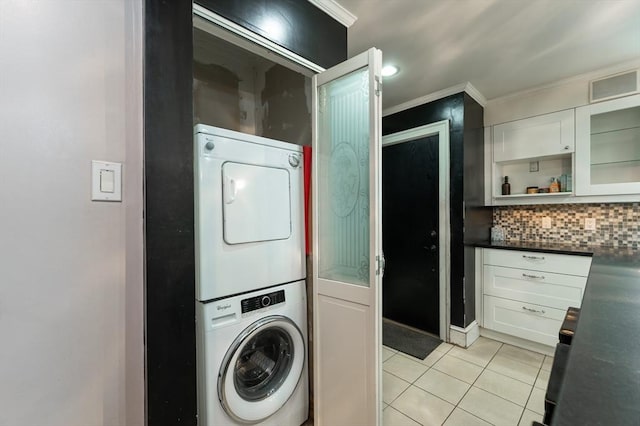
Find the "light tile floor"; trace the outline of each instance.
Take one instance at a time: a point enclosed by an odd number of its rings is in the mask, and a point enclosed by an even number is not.
[[[383,399],[384,403],[383,426],[430,425],[461,426],[487,425],[530,426],[533,420],[541,421],[544,413],[544,397],[553,359],[554,358],[481,337],[472,346],[466,349],[443,343],[423,360],[418,359],[387,347],[383,347]]]

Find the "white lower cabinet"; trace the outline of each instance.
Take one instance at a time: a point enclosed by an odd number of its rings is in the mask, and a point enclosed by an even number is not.
[[[485,295],[484,300],[484,327],[493,330],[551,346],[555,345],[558,341],[558,333],[565,314],[565,310],[552,308],[521,301],[517,301]]]
[[[581,302],[586,282],[586,277],[520,269],[485,265],[484,270],[484,294],[514,300],[519,300],[559,309],[565,309],[569,306],[575,306]]]
[[[570,255],[494,249],[483,249],[482,262],[482,278],[476,282],[482,282],[482,326],[487,329],[550,346],[556,345],[558,339],[558,333],[568,306],[580,307],[591,262],[591,257]]]

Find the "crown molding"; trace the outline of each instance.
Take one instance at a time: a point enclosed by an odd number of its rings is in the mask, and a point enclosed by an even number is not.
[[[357,20],[357,17],[337,2],[333,0],[308,0],[308,1],[331,17],[339,22],[343,25],[348,28]]]
[[[469,82],[465,83],[465,87],[464,91],[468,94],[477,102],[483,107],[485,107],[487,103],[487,100],[485,96],[479,91]]]
[[[466,92],[470,96],[483,107],[486,105],[487,101],[485,97],[470,83],[466,82],[429,94],[420,97],[389,108],[384,109],[382,112],[383,117],[389,115],[417,106],[421,105],[455,94],[462,92]]]

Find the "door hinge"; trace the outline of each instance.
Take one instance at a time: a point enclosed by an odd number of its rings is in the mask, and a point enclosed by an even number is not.
[[[375,76],[375,95],[377,96],[381,96],[382,90],[382,85],[381,76]]]
[[[381,277],[384,273],[385,265],[385,258],[383,253],[382,255],[380,255],[376,256],[376,275],[380,275]]]

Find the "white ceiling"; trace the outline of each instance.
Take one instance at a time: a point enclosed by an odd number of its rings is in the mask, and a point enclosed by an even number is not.
[[[401,69],[400,74],[385,80],[383,107],[388,108],[428,94],[469,81],[485,98],[490,99],[626,62],[640,59],[640,0],[338,0],[338,3],[358,17],[348,31],[348,51],[350,57],[374,46],[383,50],[383,64],[394,63]]]

